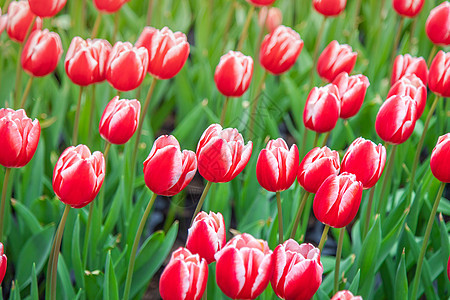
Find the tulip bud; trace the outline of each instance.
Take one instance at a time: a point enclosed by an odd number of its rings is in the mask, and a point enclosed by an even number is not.
[[[352,47],[346,44],[341,45],[334,39],[323,51],[319,57],[317,63],[317,71],[320,77],[329,82],[332,82],[341,72],[351,73],[353,69],[356,62],[357,57],[357,53],[352,51]]]
[[[216,262],[216,282],[224,294],[233,299],[255,299],[264,291],[268,284],[273,272],[273,259],[272,252],[269,248],[267,242],[262,240],[256,239],[249,234],[244,233],[236,236],[227,243],[224,248],[215,255]]]
[[[136,43],[136,47],[145,47],[148,51],[149,56],[148,65],[148,72],[153,76],[159,79],[169,79],[175,76],[183,67],[189,55],[190,47],[185,34],[181,32],[172,32],[167,26],[160,30],[150,27],[145,27],[138,40]]]
[[[1,284],[4,278],[6,272],[7,266],[7,258],[5,254],[4,253],[4,247],[2,243],[0,241],[0,284]]]
[[[228,182],[234,179],[246,166],[251,156],[253,143],[250,141],[245,146],[244,139],[237,129],[231,128],[224,129],[218,124],[211,124],[205,131],[200,139],[196,149],[198,164],[198,171],[205,179],[211,182]]]
[[[262,7],[259,12],[258,19],[258,23],[260,27],[266,26],[265,27],[269,33],[273,31],[279,26],[282,24],[282,20],[283,16],[281,11],[279,8],[273,7],[267,8],[269,7]]]
[[[450,1],[445,1],[438,6],[431,10],[426,22],[425,26],[425,30],[428,37],[434,44],[439,45],[446,46],[450,44]]]
[[[216,68],[214,78],[218,90],[224,95],[228,97],[241,97],[247,90],[251,81],[253,73],[253,60],[250,56],[246,56],[239,52],[229,51],[228,53],[222,56],[218,65]]]
[[[116,12],[121,9],[122,6],[126,3],[130,1],[131,0],[94,0],[94,4],[97,9],[98,10],[103,13],[110,14],[112,14]]]
[[[13,40],[20,43],[23,43],[27,32],[35,17],[34,26],[33,24],[32,30],[41,29],[42,27],[42,22],[41,18],[35,16],[31,10],[27,0],[21,0],[19,1],[13,1],[9,4],[8,11],[8,15],[6,28],[8,36]]]
[[[392,4],[395,11],[400,15],[404,17],[413,18],[419,14],[424,4],[424,0],[392,0]]]
[[[331,150],[326,146],[321,148],[317,147],[308,152],[300,164],[297,177],[298,181],[303,188],[310,193],[316,193],[319,188],[325,180],[327,178],[331,175],[338,175],[340,168],[340,160],[338,151]]]
[[[193,254],[198,254],[207,261],[208,264],[215,261],[214,255],[223,248],[226,243],[226,232],[223,215],[220,213],[209,212],[209,216],[206,212],[202,212],[198,213],[188,231],[188,235],[186,243],[186,248],[190,250]]]
[[[297,174],[299,163],[299,154],[297,146],[295,144],[291,146],[290,151],[286,143],[282,138],[277,138],[279,139],[269,141],[265,149],[261,150],[257,160],[256,171],[257,179],[260,185],[268,191],[275,192],[283,191],[289,188],[294,182]]]
[[[1,7],[0,9],[0,36],[1,36],[7,25],[8,18],[7,14],[1,15]]]
[[[346,72],[342,72],[334,79],[333,84],[337,87],[339,92],[340,108],[340,118],[347,119],[357,114],[360,109],[362,105],[368,88],[370,84],[369,80],[366,76],[362,75],[358,75],[350,76]]]
[[[430,67],[429,80],[428,84],[431,91],[443,97],[450,97],[450,52],[439,51],[437,55],[434,58]]]
[[[111,50],[111,46],[108,41],[101,39],[89,40],[91,39],[84,40],[80,37],[74,37],[67,52],[65,60],[65,69],[68,76],[76,85],[85,86],[95,83],[101,82],[106,79],[106,73],[107,63]]]
[[[361,182],[357,180],[355,174],[346,173],[342,173],[339,175],[331,175],[325,180],[318,190],[313,203],[313,210],[316,217],[320,222],[335,228],[341,228],[346,226],[353,220],[357,213],[359,208],[362,196],[363,186]]]
[[[49,32],[48,28],[43,30],[36,30],[31,34],[26,43],[21,56],[21,64],[23,69],[32,75],[38,77],[47,75],[54,71],[58,64],[63,52],[61,40],[58,34],[54,32]]]
[[[450,183],[450,170],[449,166],[450,156],[450,132],[444,135],[439,137],[438,141],[432,152],[430,162],[430,167],[433,174],[440,182]]]
[[[28,0],[29,5],[32,12],[36,15],[43,18],[46,17],[52,17],[56,15],[65,5],[67,1],[68,0]]]
[[[313,5],[316,11],[325,16],[329,17],[333,17],[338,15],[344,10],[346,6],[347,0],[313,0]]]
[[[2,142],[0,149],[0,164],[8,168],[19,168],[25,166],[32,158],[37,148],[40,136],[41,128],[37,119],[31,120],[33,119],[28,118],[24,110],[20,109],[16,111],[8,108],[4,109],[0,109],[0,139]]]
[[[417,103],[416,119],[420,118],[424,110],[426,105],[427,95],[427,88],[419,78],[414,74],[410,74],[404,76],[393,85],[390,90],[387,97],[388,98],[395,95],[402,96],[409,96]]]
[[[450,255],[448,260],[447,267],[447,275],[450,282]]]
[[[116,96],[109,102],[104,111],[100,121],[99,128],[100,135],[111,144],[124,144],[132,137],[135,132],[139,122],[140,104],[138,100],[134,99],[133,100],[123,99],[119,100],[119,96]]]
[[[106,73],[106,79],[114,88],[120,91],[129,91],[138,87],[144,79],[147,71],[148,63],[148,53],[146,49],[142,47],[140,48],[133,47],[131,43],[127,42],[117,42],[112,49],[107,62]]]
[[[177,194],[183,190],[188,185],[195,175],[197,168],[197,160],[193,151],[185,150],[181,151],[180,146],[177,140],[174,136],[162,135],[154,143],[150,153],[144,163],[144,177],[147,187],[153,192],[159,195],[166,196],[172,196]]]
[[[320,250],[311,244],[304,243],[300,245],[292,239],[290,239],[276,247],[273,253],[274,265],[274,272],[271,280],[271,284],[274,291],[279,298],[288,300],[305,299],[311,299],[318,289],[322,281],[323,267],[320,258]]]
[[[276,0],[247,0],[247,2],[255,6],[268,6],[272,5],[275,1]]]
[[[167,300],[200,300],[205,290],[208,277],[208,266],[205,259],[201,258],[198,254],[192,254],[188,249],[180,247],[180,248],[173,252],[169,263],[166,267],[161,275],[159,283],[159,289],[162,299]]]
[[[81,145],[68,147],[60,156],[55,166],[53,174],[53,189],[58,198],[64,203],[74,208],[81,208],[92,202],[97,195],[103,183],[105,172],[105,161],[102,153],[97,151],[92,154],[87,146],[80,144]]]
[[[261,65],[269,72],[275,75],[278,75],[285,72],[293,66],[299,55],[303,47],[303,41],[300,37],[300,35],[291,28],[281,25],[274,29],[270,34],[266,35],[261,45],[259,56]]]
[[[428,76],[428,68],[426,63],[423,57],[413,57],[408,54],[403,55],[398,55],[394,61],[393,70],[391,78],[391,85],[393,85],[405,75],[414,74],[426,85]]]
[[[357,180],[363,184],[363,188],[366,189],[373,187],[381,176],[385,166],[386,158],[386,150],[384,146],[380,144],[377,145],[369,140],[359,137],[350,145],[342,160],[341,167],[341,172],[345,172],[354,174]]]
[[[360,296],[354,296],[351,292],[347,290],[343,290],[336,293],[331,299],[332,300],[362,300],[364,299]]]
[[[340,113],[339,92],[337,87],[333,84],[326,85],[328,86],[318,88],[314,87],[309,94],[307,98],[303,115],[303,120],[305,127],[313,131],[320,133],[331,131],[335,126],[339,118]]]
[[[417,103],[409,96],[402,96],[396,95],[387,99],[382,105],[379,110],[376,118],[375,127],[377,133],[383,140],[392,144],[400,144],[404,142],[409,138],[413,131],[415,126],[417,113]]]

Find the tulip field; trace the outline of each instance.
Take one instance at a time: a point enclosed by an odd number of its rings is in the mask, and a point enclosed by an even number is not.
[[[105,299],[149,299],[182,300],[219,299],[353,300],[392,299],[397,300],[450,299],[450,134],[450,1],[436,0],[72,0],[0,0],[0,299]]]

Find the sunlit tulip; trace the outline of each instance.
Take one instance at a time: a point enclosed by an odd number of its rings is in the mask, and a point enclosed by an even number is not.
[[[340,111],[339,92],[337,87],[333,84],[326,85],[328,86],[318,88],[314,87],[309,94],[307,98],[303,115],[303,120],[305,127],[313,131],[320,133],[331,131],[335,127],[340,115]]]
[[[370,84],[368,78],[363,75],[357,75],[349,76],[347,72],[343,72],[334,79],[333,84],[337,87],[339,92],[340,110],[340,118],[347,119],[357,114],[360,109],[362,105],[368,88]]]
[[[222,56],[218,65],[216,68],[214,78],[218,90],[224,95],[228,97],[240,97],[246,92],[250,84],[253,73],[253,60],[250,56],[246,56],[239,52],[229,51],[228,53]]]
[[[98,10],[103,13],[111,14],[116,12],[121,9],[122,6],[126,3],[130,1],[131,0],[93,0],[94,4],[97,9]]]
[[[414,74],[410,74],[404,76],[393,85],[389,91],[387,98],[395,95],[402,96],[409,96],[415,101],[417,105],[416,118],[419,119],[424,111],[426,105],[427,95],[427,88],[419,78]]]
[[[395,58],[393,68],[391,79],[391,85],[393,85],[405,75],[414,74],[426,85],[428,78],[428,68],[426,63],[423,57],[413,57],[408,54],[403,55],[399,55]]]
[[[450,183],[450,170],[449,166],[450,158],[450,133],[440,136],[435,147],[432,152],[430,162],[430,167],[433,174],[439,181],[443,182]]]
[[[450,1],[444,1],[438,6],[431,10],[426,22],[425,26],[425,30],[428,37],[434,44],[439,45],[445,46],[450,44]]]
[[[323,15],[327,17],[333,17],[338,15],[344,10],[346,6],[347,0],[313,0],[313,5],[316,11]]]
[[[25,37],[27,32],[33,21],[35,18],[34,24],[31,30],[42,29],[42,20],[38,17],[31,11],[27,0],[21,0],[19,1],[13,1],[9,4],[7,21],[6,28],[8,36],[13,40],[20,43],[24,42]]]
[[[443,97],[450,97],[450,52],[439,51],[434,58],[430,67],[429,78],[428,84],[431,91]]]
[[[352,50],[351,46],[344,44],[340,45],[336,40],[333,40],[322,52],[318,59],[317,64],[317,71],[320,77],[329,82],[332,82],[340,73],[345,72],[350,74],[353,69],[356,62],[357,57],[357,53]]]
[[[29,5],[32,12],[36,15],[40,17],[52,17],[56,15],[65,5],[67,1],[68,0],[28,0]]]
[[[404,17],[407,17],[412,18],[418,15],[423,7],[425,1],[423,0],[392,0],[392,5],[395,11],[400,15]]]

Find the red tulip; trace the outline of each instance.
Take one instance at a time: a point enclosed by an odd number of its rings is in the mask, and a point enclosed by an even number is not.
[[[341,167],[341,172],[351,173],[356,175],[356,179],[362,183],[364,189],[368,189],[374,186],[382,174],[385,166],[386,158],[386,150],[384,146],[380,144],[377,145],[369,140],[359,137],[350,145],[342,160]]]
[[[262,7],[259,12],[258,17],[258,23],[260,27],[266,26],[265,27],[269,33],[273,31],[279,26],[282,24],[283,15],[280,9],[275,7]]]
[[[201,137],[196,149],[198,164],[198,172],[207,180],[213,182],[228,182],[234,179],[246,166],[251,156],[253,143],[251,141],[244,145],[244,139],[237,129],[231,128],[224,129],[218,124],[211,124],[206,130]]]
[[[195,175],[197,168],[197,161],[194,152],[187,150],[181,152],[179,143],[174,136],[162,135],[154,143],[150,153],[144,163],[144,177],[147,187],[153,192],[159,195],[166,196],[172,196],[177,194],[183,190],[188,185]]]
[[[445,1],[438,6],[431,10],[426,22],[425,26],[425,30],[428,37],[434,44],[439,45],[445,46],[450,44],[450,1]]]
[[[299,55],[303,47],[303,41],[300,37],[300,35],[291,28],[280,25],[273,31],[270,34],[266,35],[261,45],[259,56],[261,65],[269,72],[275,75],[278,75],[285,72],[293,66]]]
[[[6,272],[7,266],[7,258],[5,254],[4,253],[4,247],[2,243],[0,241],[0,284],[1,284],[4,278]]]
[[[10,38],[16,42],[23,43],[27,32],[34,18],[36,18],[33,26],[31,30],[42,29],[42,20],[34,15],[29,6],[28,1],[24,0],[18,1],[13,1],[9,4],[8,11],[8,15],[6,27],[7,33]]]
[[[363,186],[361,182],[357,180],[355,174],[343,173],[337,176],[333,174],[327,178],[320,187],[315,196],[313,204],[313,210],[316,217],[320,222],[335,228],[341,228],[346,226],[353,220],[357,213],[359,208],[362,196]]]
[[[200,300],[205,290],[208,277],[208,266],[205,259],[201,258],[198,254],[192,254],[188,249],[180,247],[180,248],[173,252],[169,263],[164,270],[160,278],[159,285],[159,289],[162,299],[167,300]]]
[[[38,77],[47,75],[54,71],[57,66],[63,52],[61,40],[58,34],[54,32],[49,32],[48,28],[43,30],[35,30],[30,36],[26,42],[21,57],[22,68],[32,75]]]
[[[246,1],[255,6],[268,6],[272,5],[275,1],[276,0],[248,0]]]
[[[185,34],[181,32],[172,32],[169,28],[165,27],[160,30],[150,27],[145,27],[138,40],[136,43],[136,47],[145,47],[148,51],[149,56],[148,67],[148,72],[153,76],[159,79],[169,79],[175,76],[183,67],[189,55],[190,47]]]
[[[148,53],[146,49],[142,47],[140,48],[133,47],[131,43],[127,42],[117,42],[113,47],[106,65],[106,80],[116,89],[122,91],[127,91],[135,89],[141,84],[145,77],[148,65]]]
[[[387,98],[395,95],[404,96],[409,96],[415,101],[417,105],[416,118],[419,119],[424,111],[426,105],[427,95],[427,88],[419,78],[414,74],[410,74],[404,76],[393,85],[389,91]]]
[[[357,57],[357,53],[352,51],[351,46],[345,44],[341,45],[334,39],[323,51],[319,57],[317,63],[317,71],[320,77],[329,82],[332,82],[341,72],[351,73],[353,69],[356,62]]]
[[[425,1],[423,0],[392,0],[392,4],[395,11],[400,15],[406,17],[413,18],[419,14],[423,6]]]
[[[80,144],[81,145],[68,147],[60,156],[55,166],[53,174],[53,189],[58,198],[64,203],[74,208],[81,208],[92,202],[97,195],[103,183],[105,172],[105,161],[102,153],[97,151],[92,154],[87,146]]]
[[[214,78],[218,90],[224,95],[228,97],[241,97],[247,90],[251,81],[253,73],[253,59],[249,56],[244,56],[241,52],[229,51],[228,53],[222,56],[218,65],[216,68]]]
[[[37,119],[31,120],[33,119],[28,118],[24,110],[20,109],[16,111],[8,108],[4,109],[0,109],[0,141],[2,141],[0,149],[0,164],[8,168],[19,168],[25,166],[32,158],[37,148],[40,136],[41,128]]]
[[[316,11],[325,16],[329,17],[333,17],[338,15],[344,10],[346,6],[347,0],[313,0],[313,5]]]
[[[439,181],[443,182],[450,183],[450,170],[449,166],[450,156],[450,133],[440,136],[436,145],[432,152],[430,162],[430,167],[433,174]]]
[[[94,4],[97,9],[98,10],[103,13],[110,14],[114,13],[121,9],[122,6],[126,3],[130,1],[131,0],[94,0]]]
[[[56,15],[65,5],[67,1],[68,0],[28,0],[31,11],[36,15],[40,17],[52,17]]]
[[[395,95],[387,99],[381,106],[376,118],[375,127],[377,133],[383,140],[392,144],[400,144],[404,142],[409,138],[413,131],[415,126],[417,113],[417,104],[411,97]]]
[[[224,248],[215,255],[216,261],[216,282],[224,294],[233,299],[255,299],[264,291],[268,284],[273,272],[273,257],[266,241],[256,239],[249,234],[244,233],[236,236],[228,242]]]
[[[101,136],[110,143],[115,144],[124,144],[132,137],[139,123],[140,105],[139,101],[135,99],[131,100],[125,99],[119,99],[118,95],[109,102],[104,111],[99,124],[99,131]]]
[[[450,52],[439,51],[437,55],[434,58],[430,67],[429,80],[429,87],[431,91],[443,97],[450,97]]]
[[[84,40],[79,36],[73,38],[67,53],[65,60],[65,69],[68,76],[76,85],[86,86],[94,83],[103,82],[106,78],[106,74],[107,62],[112,48],[108,41],[101,39],[89,40],[91,39]]]
[[[279,298],[289,300],[300,300],[312,298],[318,289],[322,281],[323,267],[320,258],[320,250],[312,245],[304,243],[300,245],[292,239],[290,239],[276,247],[273,253],[274,261],[274,272],[271,280],[271,284],[274,291]]]
[[[314,87],[309,94],[307,98],[303,115],[303,120],[305,127],[313,131],[320,133],[331,131],[335,126],[339,118],[340,112],[339,92],[337,87],[333,84],[326,85],[328,86],[318,88]]]
[[[391,85],[393,85],[405,75],[414,74],[426,85],[428,76],[428,70],[427,65],[423,57],[413,57],[408,54],[403,55],[398,55],[394,62],[393,70],[391,78]]]
[[[362,300],[364,299],[360,296],[354,296],[351,292],[347,290],[343,290],[336,293],[331,299],[332,300]]]
[[[286,143],[282,138],[277,138],[279,139],[269,141],[265,149],[261,150],[257,160],[256,171],[257,179],[260,185],[267,190],[273,192],[277,192],[287,190],[294,182],[297,174],[299,163],[299,154],[297,146],[295,144],[289,149]]]
[[[357,114],[361,107],[363,103],[366,93],[367,89],[370,85],[369,80],[366,76],[362,75],[358,75],[350,76],[346,72],[342,72],[334,79],[333,84],[337,87],[339,92],[340,108],[340,118],[347,119]]]
[[[226,243],[226,232],[223,215],[219,213],[210,212],[209,215],[205,212],[201,211],[195,218],[192,225],[189,229],[186,244],[186,248],[190,250],[193,254],[198,254],[207,261],[208,264],[215,261],[214,255],[223,248]]]
[[[449,281],[450,279],[450,255],[449,257],[447,267],[447,274]]]

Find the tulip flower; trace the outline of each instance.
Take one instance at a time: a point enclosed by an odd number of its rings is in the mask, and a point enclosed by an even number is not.
[[[220,92],[227,97],[241,97],[247,90],[251,81],[253,73],[253,60],[250,56],[246,56],[239,52],[229,51],[228,53],[222,56],[218,65],[215,71],[214,79],[217,87]]]
[[[2,243],[0,241],[0,284],[1,284],[4,278],[6,272],[7,266],[7,258],[5,254],[4,253],[4,247]]]
[[[334,17],[338,15],[344,10],[346,6],[347,0],[313,0],[313,5],[316,11],[323,15],[327,17]]]
[[[414,74],[410,74],[404,76],[393,85],[389,91],[387,98],[395,95],[404,96],[409,96],[416,102],[417,106],[416,115],[416,119],[420,118],[424,110],[426,105],[427,95],[427,88],[419,78]]]
[[[2,15],[1,12],[2,12],[0,7],[0,36],[1,36],[7,25],[7,21],[8,19],[7,14]]]
[[[124,144],[132,137],[137,127],[139,122],[140,104],[138,100],[119,99],[118,95],[109,102],[104,111],[100,121],[99,128],[100,135],[111,144]]]
[[[258,17],[258,23],[260,27],[265,27],[269,33],[273,31],[279,26],[282,24],[283,15],[280,9],[275,7],[262,7],[259,12]]]
[[[380,144],[377,145],[369,140],[359,137],[350,145],[342,160],[341,167],[341,172],[351,173],[356,175],[356,179],[362,183],[364,189],[369,189],[375,185],[382,174],[385,166],[386,158],[386,150],[384,146]]]
[[[360,296],[354,296],[351,292],[347,290],[343,290],[336,293],[331,299],[332,300],[362,300],[364,299]]]
[[[130,1],[131,0],[93,0],[94,4],[97,9],[98,10],[103,13],[110,14],[117,12],[124,4]]]
[[[335,127],[340,115],[340,111],[339,92],[337,87],[333,84],[328,84],[327,86],[318,88],[314,87],[309,94],[305,104],[305,108],[303,114],[303,120],[305,127],[313,131],[320,133],[331,131]]]
[[[347,72],[343,72],[334,79],[333,84],[337,87],[339,92],[340,110],[340,118],[347,119],[357,114],[360,109],[362,105],[368,88],[370,84],[369,79],[363,75],[359,75],[349,76]]]
[[[9,4],[8,11],[8,15],[6,27],[7,33],[10,38],[16,42],[23,43],[27,32],[33,21],[34,24],[31,31],[42,28],[42,22],[41,18],[35,16],[31,10],[27,0],[21,0],[19,1],[13,1]]]
[[[327,178],[331,175],[338,175],[340,168],[340,160],[338,151],[331,150],[326,146],[321,148],[317,147],[308,152],[300,164],[297,177],[299,183],[308,193],[316,193],[319,188],[325,180]]]
[[[248,0],[246,1],[255,6],[268,6],[272,5],[275,1],[276,0]]]
[[[194,254],[198,254],[207,261],[208,264],[215,261],[214,255],[223,248],[226,243],[226,230],[223,217],[221,213],[210,212],[208,215],[206,212],[200,212],[196,216],[192,225],[188,230],[188,235],[186,243],[186,248]]]
[[[205,179],[211,182],[228,182],[234,179],[246,166],[251,156],[253,143],[250,141],[245,146],[244,139],[237,129],[231,128],[224,129],[218,124],[212,124],[205,131],[199,141],[196,152],[198,163],[198,171]]]
[[[404,17],[413,18],[419,14],[423,7],[425,1],[423,0],[393,0],[392,3],[394,9],[399,15]]]
[[[197,160],[194,152],[187,150],[181,152],[179,143],[174,136],[162,135],[154,143],[149,155],[144,162],[144,177],[147,187],[156,194],[164,196],[172,196],[177,194],[187,186],[193,178],[197,169]]]
[[[447,267],[447,275],[450,282],[450,255],[448,260]]]
[[[323,51],[319,57],[317,63],[317,71],[320,77],[329,82],[333,82],[333,81],[341,72],[351,73],[353,69],[356,62],[357,57],[357,53],[352,51],[351,46],[345,44],[341,45],[334,39]]]
[[[319,221],[329,226],[336,228],[341,228],[346,226],[353,220],[357,213],[359,208],[362,196],[363,186],[361,182],[357,180],[355,175],[346,172],[339,175],[331,175],[325,180],[316,193],[313,204],[313,210],[316,217]]]
[[[430,67],[429,78],[428,84],[431,91],[438,95],[442,97],[450,97],[450,52],[439,51],[434,58]]]
[[[145,47],[148,51],[149,58],[148,63],[148,72],[154,77],[158,79],[169,79],[175,76],[183,67],[189,55],[190,47],[185,34],[181,32],[172,32],[169,28],[165,27],[160,30],[150,27],[145,27],[138,40],[136,43],[136,47]]]
[[[414,74],[426,85],[428,77],[428,70],[427,65],[423,57],[413,57],[408,54],[403,55],[399,55],[395,58],[393,68],[391,79],[391,85],[393,85],[405,75]]]
[[[133,47],[131,43],[127,42],[117,42],[112,49],[107,62],[106,73],[106,79],[114,88],[120,91],[127,91],[135,89],[141,84],[145,77],[148,65],[148,53],[146,49],[142,47],[140,48]]]
[[[450,170],[449,166],[450,156],[450,133],[440,136],[437,143],[432,152],[430,162],[430,167],[433,174],[440,182],[450,183]]]
[[[271,284],[274,291],[279,298],[289,300],[311,299],[318,289],[322,281],[323,267],[320,258],[320,250],[309,243],[305,243],[300,245],[293,239],[289,239],[276,247],[273,253],[274,265],[274,272],[271,280]]]
[[[64,203],[74,208],[81,208],[92,202],[97,195],[102,185],[105,174],[105,161],[102,153],[97,151],[92,154],[88,147],[84,145],[70,146],[61,154],[55,166],[53,174],[53,189],[58,198]]]
[[[56,15],[65,5],[67,1],[68,0],[28,0],[29,5],[32,12],[36,15],[43,18],[46,17],[52,17]]]
[[[254,299],[260,295],[266,288],[273,273],[274,266],[272,252],[269,248],[267,242],[262,240],[256,239],[249,234],[244,233],[236,236],[227,243],[224,248],[215,255],[216,262],[216,281],[219,287],[225,295],[233,299]]]
[[[259,55],[261,65],[263,66],[265,70],[275,75],[278,75],[287,71],[293,66],[299,55],[303,47],[303,41],[298,33],[292,29],[286,26],[280,25],[276,29],[266,36],[262,42]]]
[[[192,254],[188,249],[180,247],[175,251],[173,252],[169,263],[166,267],[161,275],[159,283],[159,291],[163,300],[200,300],[205,290],[208,277],[208,266],[205,259],[201,258],[198,254]]]
[[[428,37],[434,44],[439,45],[445,46],[450,44],[450,1],[445,1],[438,6],[431,10],[426,22],[425,26],[425,30]]]

